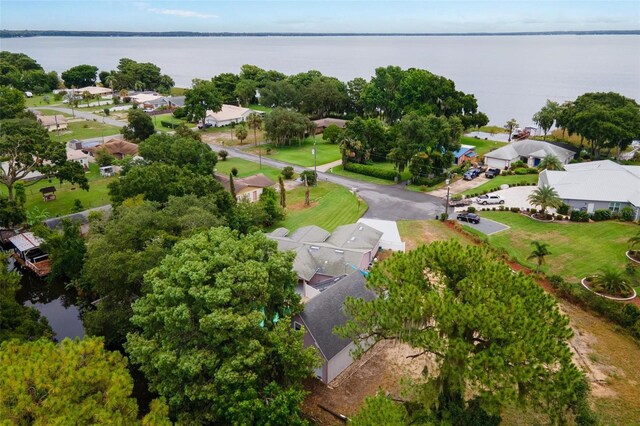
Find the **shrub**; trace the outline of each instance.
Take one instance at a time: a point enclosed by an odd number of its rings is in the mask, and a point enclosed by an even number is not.
[[[568,215],[569,213],[570,206],[567,204],[563,203],[557,208],[557,212],[560,214],[564,215]]]
[[[84,210],[84,207],[80,199],[74,199],[74,203],[73,205],[72,212],[76,213]]]
[[[592,218],[595,221],[599,221],[610,220],[611,218],[611,213],[609,210],[601,209],[597,210],[593,213]]]
[[[428,178],[414,177],[413,176],[412,181],[414,184],[427,186],[428,187],[436,185],[445,181],[447,179],[443,176],[439,176],[439,177]]]
[[[447,220],[448,217],[446,213],[441,213],[439,219],[440,221],[444,221]]]
[[[520,168],[526,167],[526,165],[523,161],[519,160],[518,161],[511,163],[511,169],[514,170]]]
[[[285,167],[284,167],[281,173],[284,179],[292,179],[292,178],[294,174],[294,170],[292,166],[287,166]]]
[[[634,214],[633,209],[629,206],[625,206],[627,207],[623,207],[620,211],[620,219],[624,221],[632,221],[634,218]]]
[[[168,121],[162,120],[160,122],[162,126],[173,129],[177,128],[180,124],[181,123],[176,123]]]
[[[112,98],[114,105],[119,105],[121,102],[121,100],[119,96],[115,95]]]
[[[454,201],[458,201],[462,200],[462,195],[456,194],[458,195],[455,195],[451,196],[451,200]]]
[[[267,147],[266,150],[266,154],[269,155],[272,153],[272,149],[271,147]]]
[[[589,220],[589,215],[586,211],[580,210],[572,210],[570,216],[570,221],[577,222],[588,222]]]
[[[467,208],[467,211],[470,213],[474,213],[476,212],[476,208],[472,206],[471,206]]]
[[[396,179],[397,172],[393,170],[381,169],[375,166],[348,162],[344,166],[344,170],[348,171],[378,178],[392,181]]]
[[[227,158],[229,154],[226,150],[220,150],[219,152],[218,150],[218,155],[221,159],[222,161],[226,161]]]
[[[235,167],[234,166],[231,170],[232,175],[235,177],[238,175],[238,169]]]
[[[520,211],[520,208],[516,207],[512,207],[511,206],[510,211],[516,213],[520,213],[521,209]]]
[[[528,168],[526,169],[529,175],[530,174],[538,174],[539,172],[539,170],[535,168]]]
[[[61,101],[63,98],[63,94],[61,93],[57,93],[53,95],[54,100],[57,101]]]
[[[177,107],[173,112],[173,116],[178,119],[182,119],[186,118],[187,115],[186,110],[182,107]]]
[[[131,97],[127,96],[123,97],[122,101],[126,104],[130,103],[131,101]]]
[[[103,113],[104,111],[105,116],[109,116],[110,114],[110,109],[108,108],[104,108]]]
[[[518,175],[524,175],[528,174],[528,169],[526,168],[516,168],[514,171],[515,174]]]
[[[305,177],[309,185],[314,185],[316,181],[316,174],[314,171],[310,170],[304,170],[300,175],[301,179],[304,183]]]

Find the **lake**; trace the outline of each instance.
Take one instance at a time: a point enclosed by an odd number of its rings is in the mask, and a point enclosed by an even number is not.
[[[0,39],[1,50],[24,53],[35,59],[47,70],[63,71],[73,66],[85,63],[97,66],[102,70],[114,70],[120,58],[126,57],[143,62],[151,62],[160,66],[163,72],[173,77],[178,86],[189,87],[193,78],[209,78],[223,72],[238,73],[241,65],[250,64],[291,74],[314,69],[346,81],[356,77],[370,78],[376,67],[391,65],[422,68],[454,80],[458,89],[476,95],[481,110],[488,114],[492,124],[501,125],[513,117],[522,125],[531,124],[531,116],[549,99],[561,102],[574,99],[585,92],[612,91],[640,101],[640,35],[539,35],[535,36],[454,36],[290,37],[254,37],[158,38],[136,37],[128,38],[44,37]]]

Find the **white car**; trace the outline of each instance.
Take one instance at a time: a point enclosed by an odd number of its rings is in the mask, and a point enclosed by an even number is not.
[[[505,200],[500,196],[495,194],[487,194],[479,196],[474,201],[478,204],[484,205],[493,204],[504,204]]]

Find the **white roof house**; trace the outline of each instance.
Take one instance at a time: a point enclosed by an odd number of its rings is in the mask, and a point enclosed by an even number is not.
[[[613,211],[619,211],[622,207],[629,206],[635,210],[637,220],[640,216],[640,166],[624,166],[609,160],[605,160],[565,165],[565,171],[554,171],[546,170],[540,173],[539,180],[539,185],[547,185],[553,187],[567,204],[577,209],[585,209],[590,212],[597,209],[609,209]]]
[[[39,237],[35,236],[32,232],[27,232],[25,233],[19,234],[12,237],[9,240],[17,250],[23,253],[36,248],[40,248],[38,247],[45,241]]]
[[[159,94],[155,93],[140,93],[130,96],[132,101],[132,102],[142,104],[149,102],[155,101],[160,99],[164,97],[163,96]]]
[[[233,123],[237,123],[245,121],[248,116],[255,111],[250,109],[227,104],[223,104],[221,110],[217,112],[214,112],[210,110],[207,111],[205,121],[212,124],[213,126],[218,127],[224,126]]]
[[[538,165],[542,159],[548,155],[553,155],[559,159],[563,164],[568,164],[570,160],[574,157],[575,152],[565,148],[542,141],[532,140],[526,140],[518,142],[513,142],[503,147],[499,148],[484,155],[486,165],[490,167],[503,168],[509,168],[512,163],[522,159],[529,167],[534,167]]]
[[[110,88],[105,87],[89,86],[86,87],[75,89],[70,90],[76,93],[83,94],[81,93],[87,92],[92,95],[109,95],[113,92]]]
[[[66,152],[67,160],[70,161],[75,161],[81,164],[83,167],[88,168],[91,157],[88,153],[83,152],[82,150],[78,150],[66,148]]]

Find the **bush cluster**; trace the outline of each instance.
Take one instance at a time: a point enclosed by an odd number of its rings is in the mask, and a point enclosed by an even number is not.
[[[287,166],[282,169],[281,173],[284,179],[292,179],[294,175],[294,170],[292,166]]]
[[[305,177],[309,185],[314,185],[316,181],[316,174],[314,171],[310,170],[304,170],[300,175],[301,179],[304,183]]]
[[[397,172],[393,170],[381,169],[376,167],[372,165],[368,165],[348,162],[344,166],[344,170],[378,178],[392,181],[396,178]]]
[[[176,127],[180,126],[180,123],[174,123],[167,121],[161,120],[160,122],[162,126],[173,129],[178,128]]]
[[[569,214],[570,206],[564,203],[562,203],[557,209],[558,214],[567,215]]]
[[[611,211],[603,209],[599,210],[596,210],[591,217],[595,221],[599,221],[610,220],[612,217]]]
[[[578,210],[572,210],[570,214],[570,221],[577,222],[588,222],[589,220],[589,215],[586,211]]]

